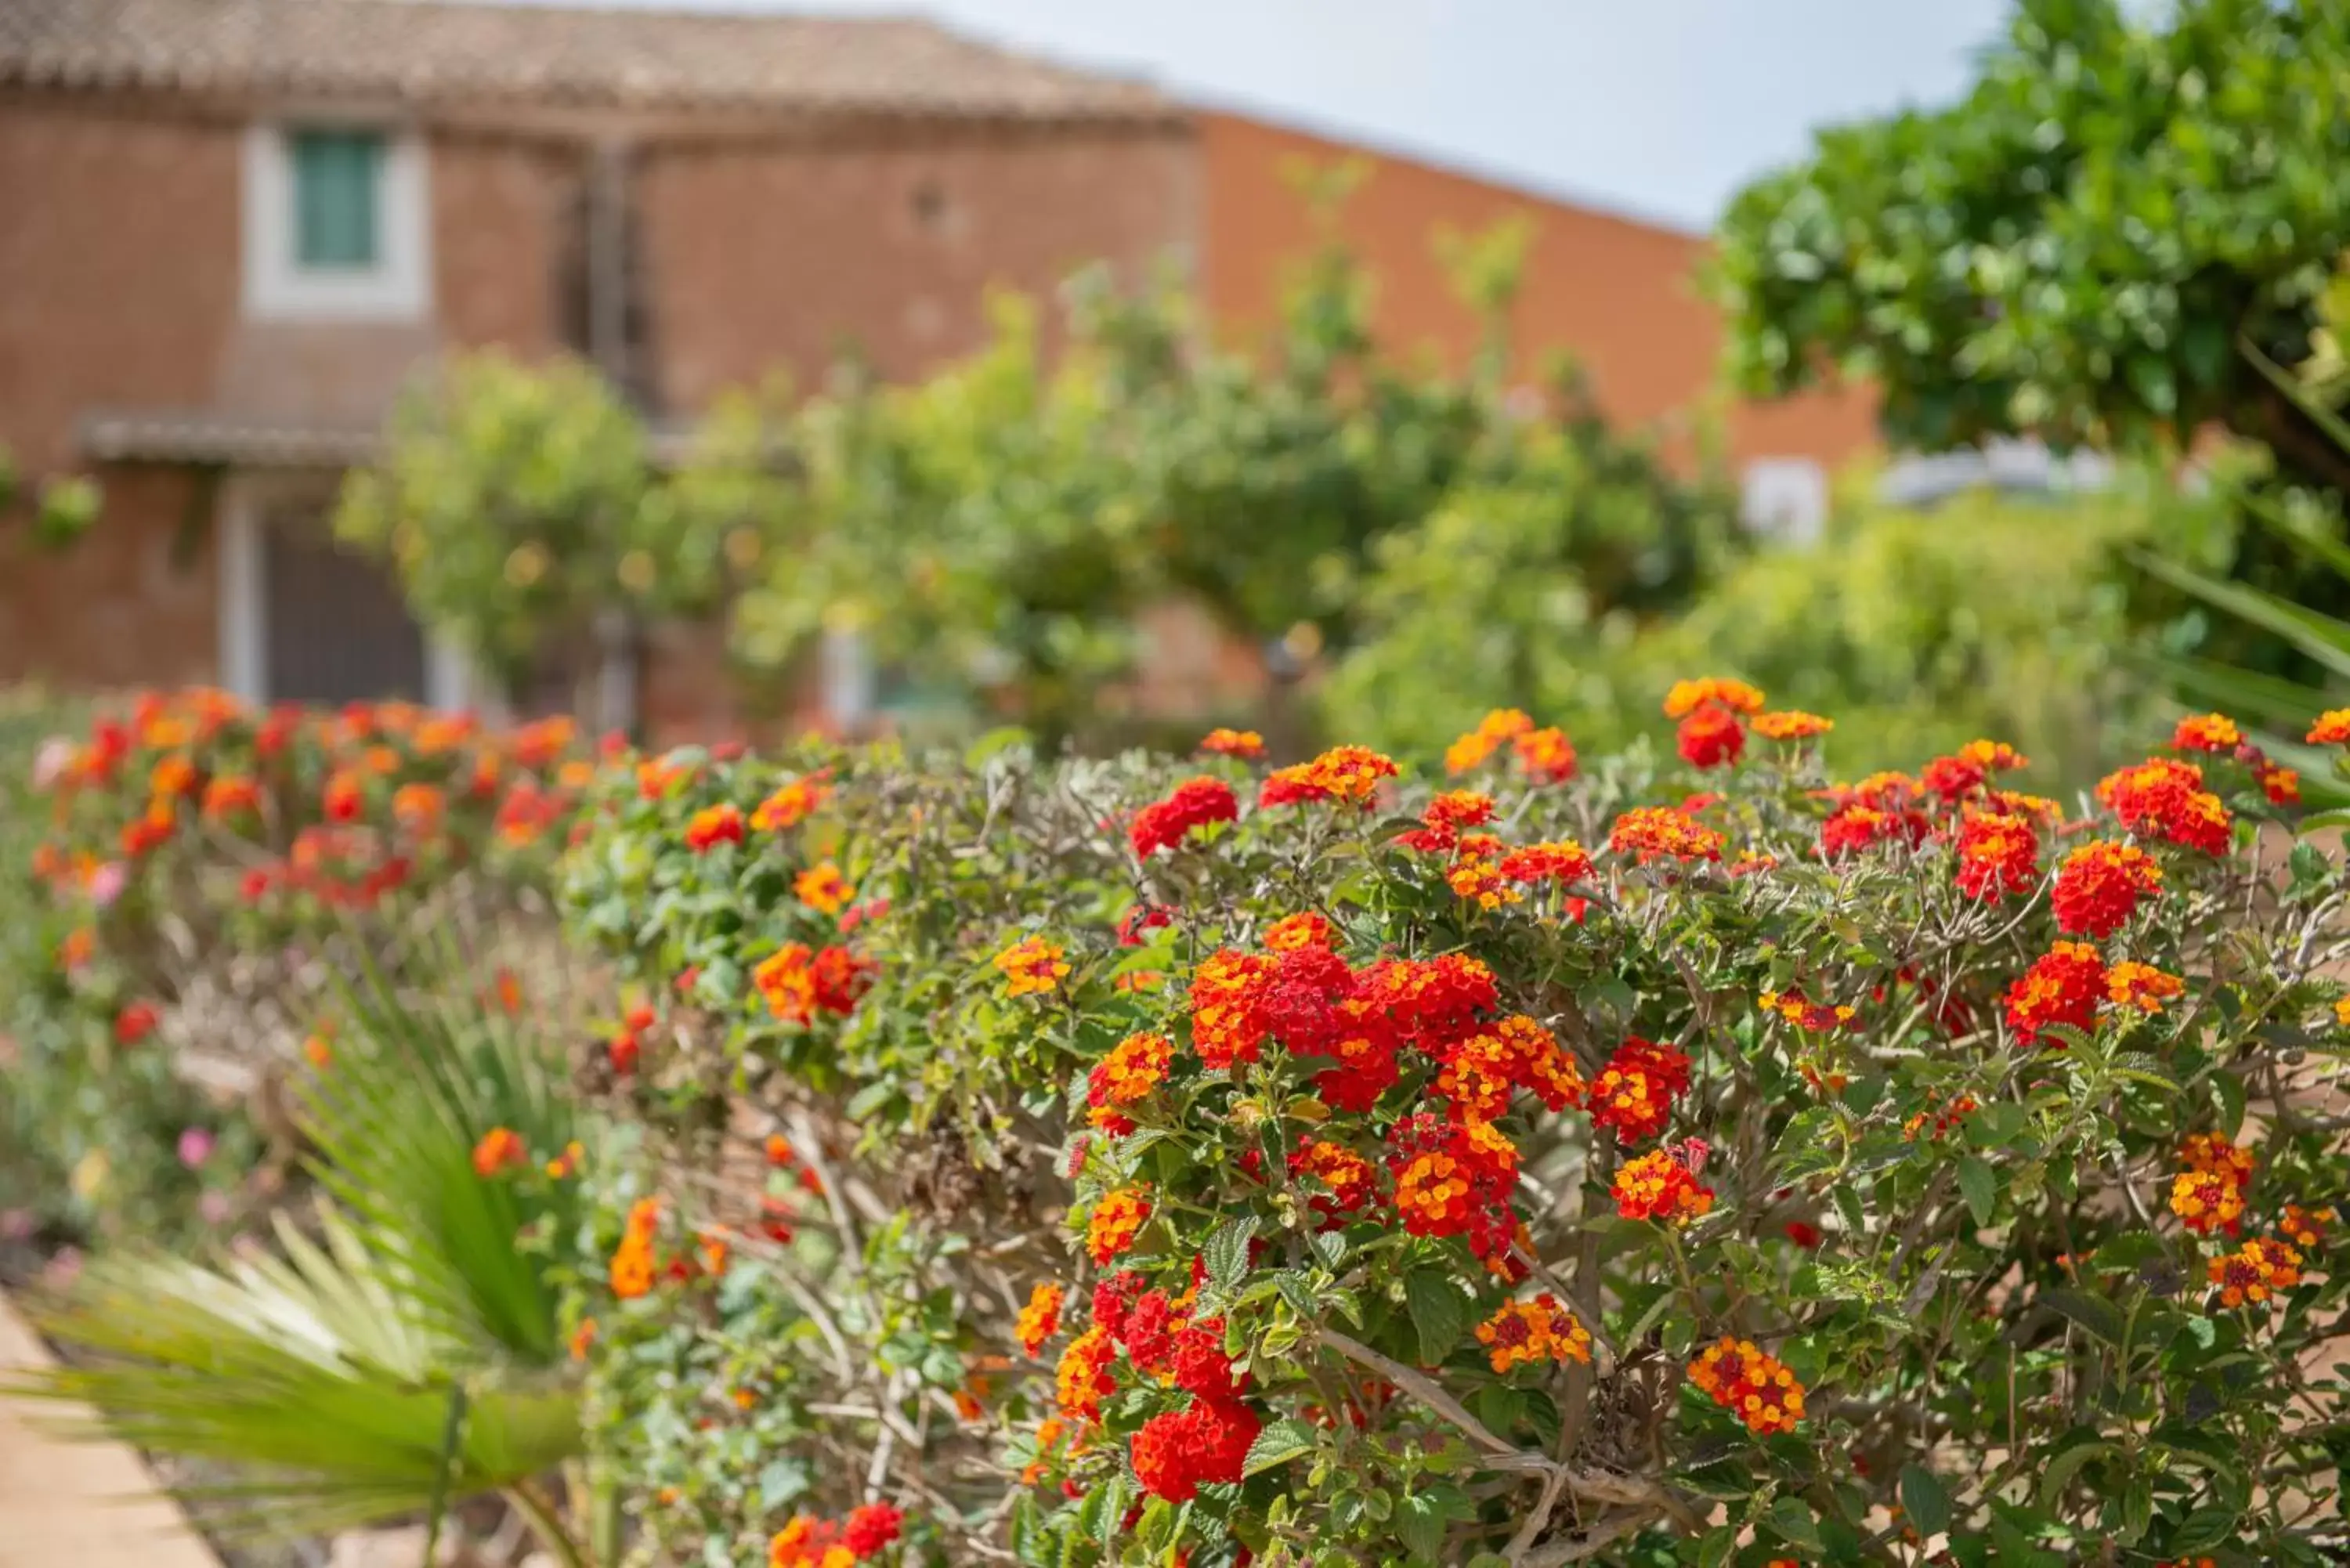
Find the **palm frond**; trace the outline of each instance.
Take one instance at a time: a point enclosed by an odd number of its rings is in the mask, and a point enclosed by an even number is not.
[[[372,965],[344,985],[333,1062],[298,1091],[300,1121],[318,1151],[313,1168],[320,1184],[363,1223],[364,1241],[393,1262],[419,1305],[530,1365],[553,1366],[562,1350],[557,1299],[539,1258],[518,1243],[526,1233],[567,1238],[579,1220],[576,1183],[546,1177],[538,1163],[558,1157],[579,1134],[577,1116],[555,1074],[563,1045],[559,1017],[528,1009],[511,1014],[484,995],[485,982],[445,932],[394,977]],[[534,1158],[531,1167],[488,1179],[475,1173],[472,1155],[480,1139],[498,1127],[518,1134]]]
[[[2150,574],[2223,611],[2285,640],[2331,673],[2350,681],[2350,624],[2303,607],[2276,595],[2243,585],[2218,580],[2194,569],[2150,554],[2140,553],[2136,559]]]
[[[546,1374],[493,1366],[412,1311],[400,1285],[342,1213],[329,1208],[320,1215],[321,1245],[284,1226],[282,1258],[241,1261],[220,1272],[166,1258],[100,1259],[68,1303],[34,1305],[34,1321],[54,1339],[79,1353],[75,1364],[29,1373],[0,1390],[59,1407],[58,1425],[68,1433],[111,1437],[176,1457],[226,1462],[252,1473],[248,1480],[189,1494],[214,1524],[232,1533],[322,1531],[424,1511],[443,1490],[452,1497],[515,1488],[578,1454],[583,1442],[576,1394]],[[448,1441],[451,1403],[462,1386],[465,1411],[453,1445]]]

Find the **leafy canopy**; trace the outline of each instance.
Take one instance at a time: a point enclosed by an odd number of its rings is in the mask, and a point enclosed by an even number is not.
[[[1952,108],[1913,111],[1820,133],[1810,161],[1760,180],[1735,199],[1720,231],[1720,284],[1731,314],[1730,371],[1743,391],[1771,396],[1840,370],[1879,386],[1889,435],[1929,451],[2005,432],[2032,431],[2063,441],[2129,441],[2221,424],[2270,441],[2288,464],[2340,488],[2346,465],[2246,361],[2240,340],[2288,365],[2307,358],[2314,305],[2350,238],[2350,13],[2330,0],[2184,0],[2145,20],[2114,0],[2027,0],[1971,92]]]

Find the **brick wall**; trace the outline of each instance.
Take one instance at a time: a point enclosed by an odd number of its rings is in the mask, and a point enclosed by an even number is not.
[[[993,286],[1046,295],[1081,263],[1107,258],[1132,275],[1191,240],[1196,169],[1191,142],[1183,135],[994,135],[940,132],[950,140],[925,146],[819,147],[688,145],[654,149],[641,161],[636,192],[651,317],[656,392],[668,409],[703,408],[714,393],[785,368],[805,390],[846,350],[855,350],[887,379],[905,379],[978,348],[986,338],[985,293]]]
[[[197,404],[208,399],[237,309],[239,140],[234,128],[109,110],[93,100],[61,98],[0,99],[0,192],[7,210],[0,223],[0,436],[29,472],[45,472],[71,465],[73,423],[89,406]]]
[[[1532,222],[1533,238],[1513,327],[1524,371],[1534,371],[1547,349],[1570,349],[1589,372],[1603,409],[1616,421],[1642,423],[1694,409],[1711,393],[1721,348],[1721,320],[1697,291],[1703,238],[1532,195],[1409,160],[1378,154],[1243,117],[1211,113],[1200,116],[1205,191],[1203,286],[1213,320],[1234,335],[1260,330],[1274,318],[1290,264],[1310,254],[1317,242],[1310,214],[1284,171],[1300,160],[1325,167],[1352,155],[1367,157],[1371,171],[1341,211],[1340,235],[1375,274],[1375,326],[1388,347],[1403,352],[1430,346],[1457,367],[1476,347],[1476,321],[1453,296],[1434,244],[1441,227],[1472,234],[1519,213]],[[1873,446],[1873,402],[1863,394],[1804,398],[1730,410],[1727,432],[1734,457],[1803,455],[1833,467]]]
[[[217,682],[216,570],[209,530],[186,528],[192,509],[203,500],[199,479],[183,472],[145,469],[118,472],[108,478],[105,516],[92,535],[69,548],[53,553],[32,546],[16,529],[0,533],[0,680],[29,679],[68,687],[112,688],[149,684],[209,684]]]
[[[576,148],[556,143],[444,132],[432,138],[431,173],[434,239],[436,327],[444,343],[474,347],[495,345],[525,357],[542,357],[563,346],[564,311],[559,271],[567,260],[568,208],[583,175],[583,156]]]

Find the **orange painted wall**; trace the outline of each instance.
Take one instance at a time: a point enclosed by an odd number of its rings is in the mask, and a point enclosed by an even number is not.
[[[1457,366],[1475,347],[1476,321],[1453,296],[1435,244],[1444,226],[1471,234],[1522,213],[1534,227],[1513,325],[1523,370],[1534,371],[1548,350],[1570,349],[1584,366],[1604,410],[1619,424],[1645,424],[1697,410],[1714,395],[1721,338],[1721,315],[1699,293],[1698,272],[1707,247],[1701,237],[1539,197],[1466,175],[1232,114],[1204,111],[1198,117],[1204,165],[1202,285],[1211,317],[1226,333],[1247,334],[1272,321],[1291,268],[1317,241],[1308,210],[1284,171],[1301,160],[1320,165],[1359,155],[1371,171],[1341,209],[1340,235],[1372,271],[1376,330],[1390,352],[1432,348]],[[1875,446],[1873,400],[1856,391],[1728,408],[1725,428],[1732,458],[1807,457],[1833,469]]]

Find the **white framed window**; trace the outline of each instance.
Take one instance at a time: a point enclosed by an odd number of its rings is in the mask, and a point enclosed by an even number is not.
[[[1801,545],[1817,541],[1825,524],[1830,500],[1828,477],[1823,465],[1813,459],[1787,457],[1758,459],[1746,463],[1742,476],[1742,513],[1747,527],[1753,532],[1786,543]]]
[[[252,125],[246,133],[244,161],[244,303],[247,317],[265,320],[349,321],[415,321],[428,317],[431,306],[427,160],[419,137],[410,130],[360,123],[300,120]]]
[[[222,686],[252,704],[290,701],[326,706],[398,698],[448,711],[464,708],[479,694],[462,650],[417,626],[384,566],[337,547],[328,530],[332,487],[297,479],[239,474],[223,485],[216,519],[218,655]]]

